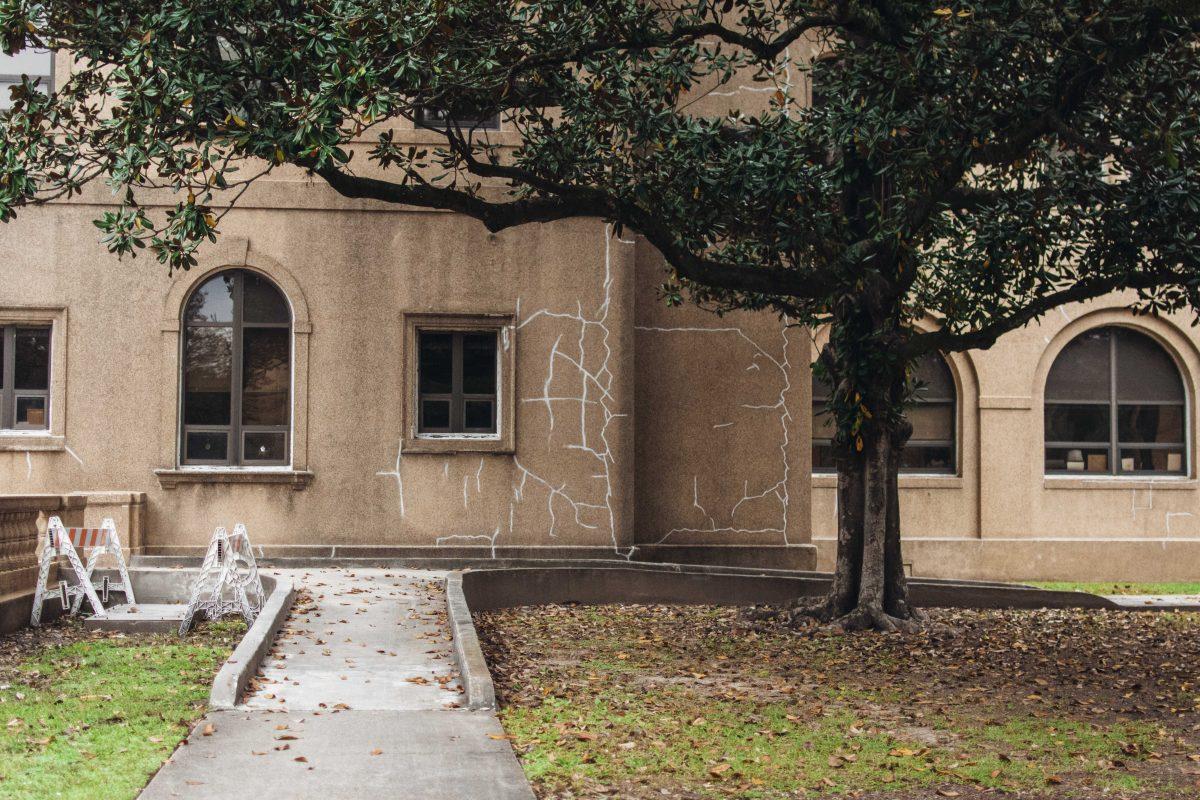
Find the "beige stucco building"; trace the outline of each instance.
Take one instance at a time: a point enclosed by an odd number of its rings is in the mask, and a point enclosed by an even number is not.
[[[494,234],[453,214],[346,200],[318,181],[282,169],[250,188],[196,268],[171,275],[150,257],[120,260],[106,253],[91,222],[110,199],[99,185],[72,201],[27,210],[0,234],[0,495],[55,494],[64,512],[88,519],[114,515],[134,550],[151,554],[198,553],[215,526],[246,522],[254,541],[273,556],[630,557],[809,568],[833,562],[835,478],[824,472],[818,431],[814,472],[812,356],[822,333],[790,328],[770,315],[714,316],[693,308],[669,309],[656,296],[662,265],[652,248],[592,220],[533,225]],[[983,352],[949,357],[919,415],[912,471],[901,478],[907,549],[914,575],[999,578],[1182,579],[1200,574],[1200,486],[1196,479],[1195,399],[1200,370],[1197,336],[1186,320],[1135,317],[1114,297],[1057,311]],[[412,141],[435,141],[431,133],[407,130]]]

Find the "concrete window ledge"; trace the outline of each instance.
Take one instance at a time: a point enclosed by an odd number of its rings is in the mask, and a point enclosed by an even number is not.
[[[44,432],[32,433],[16,433],[7,431],[0,434],[0,452],[58,452],[65,451],[66,447],[64,438]]]
[[[901,489],[961,489],[965,485],[962,476],[951,474],[923,473],[901,473],[898,477],[898,484]],[[830,473],[812,473],[811,488],[822,489],[837,489],[837,475]]]
[[[304,489],[313,481],[314,473],[307,470],[221,469],[157,469],[154,473],[163,489],[172,490],[182,485],[205,484],[287,485],[297,492]]]
[[[1179,477],[1168,477],[1153,479],[1110,476],[1104,477],[1077,478],[1072,476],[1054,477],[1046,476],[1044,480],[1044,489],[1063,489],[1118,490],[1195,490],[1200,488],[1200,482],[1194,479]]]

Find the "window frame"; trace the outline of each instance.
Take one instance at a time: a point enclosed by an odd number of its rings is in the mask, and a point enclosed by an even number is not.
[[[1191,416],[1189,392],[1184,370],[1169,349],[1147,331],[1120,325],[1110,324],[1087,329],[1070,337],[1054,357],[1046,374],[1042,390],[1042,442],[1043,472],[1045,476],[1102,479],[1188,478],[1191,474],[1191,458],[1189,437]],[[1176,407],[1182,410],[1181,426],[1182,440],[1178,442],[1129,443],[1121,441],[1119,428],[1121,402],[1117,396],[1120,368],[1118,357],[1118,335],[1122,332],[1143,337],[1159,348],[1172,364],[1183,394],[1180,401],[1165,400],[1126,402],[1124,406],[1153,406]],[[1108,396],[1106,400],[1087,400],[1083,399],[1055,400],[1046,397],[1051,375],[1067,348],[1081,337],[1104,331],[1108,337]],[[1047,417],[1051,406],[1090,406],[1107,409],[1108,415],[1108,436],[1106,441],[1083,442],[1047,439]],[[1157,470],[1142,470],[1124,471],[1121,467],[1122,450],[1175,450],[1181,452],[1183,463],[1181,471]],[[1105,450],[1109,468],[1102,472],[1096,471],[1046,468],[1047,452],[1052,449]]]
[[[949,448],[953,460],[949,468],[932,468],[900,467],[899,476],[958,477],[961,457],[959,443],[961,427],[960,422],[961,390],[956,373],[950,361],[940,353],[934,352],[929,355],[940,359],[949,376],[954,393],[954,397],[922,397],[913,403],[934,407],[950,407],[951,439],[947,440],[925,439],[907,442],[905,446],[906,451],[910,448]],[[832,439],[823,437],[811,436],[811,447],[814,451],[819,446],[832,447]],[[818,476],[836,474],[836,469],[815,466],[815,458],[811,473]],[[817,405],[821,402],[815,392],[811,399],[813,421],[818,416]],[[818,413],[829,413],[823,410]]]
[[[515,452],[515,385],[516,333],[511,312],[469,314],[419,311],[402,314],[405,340],[404,353],[404,387],[402,391],[403,434],[401,444],[401,453],[434,453],[475,452],[511,454]],[[421,397],[419,377],[420,337],[422,332],[460,333],[493,333],[496,337],[496,390],[494,398],[495,431],[421,431]],[[457,387],[461,388],[461,373],[456,366]]]
[[[460,118],[433,119],[428,116],[432,113],[437,113],[439,109],[431,107],[419,106],[414,117],[414,126],[419,129],[423,128],[431,130],[439,131],[448,129],[452,121],[456,129],[464,131],[497,132],[501,130],[501,119],[499,113],[483,118],[475,116]]]
[[[10,110],[3,104],[7,100],[9,88],[20,83],[23,75],[29,73],[0,73],[0,92],[5,99],[0,101],[0,115]],[[29,77],[44,78],[43,85],[48,95],[55,91],[55,64],[56,52],[49,49],[46,53],[49,57],[49,70],[46,74],[39,73],[35,76]]]
[[[51,429],[51,411],[54,380],[54,328],[51,322],[8,322],[0,321],[0,416],[0,431],[7,433],[30,434],[48,434]],[[18,390],[15,384],[16,350],[15,344],[17,331],[22,329],[45,330],[49,340],[47,356],[47,380],[45,390],[22,389]],[[43,398],[45,409],[45,423],[39,426],[26,424],[22,425],[16,422],[16,408],[18,400],[27,397]]]
[[[417,434],[421,436],[453,434],[465,436],[472,435],[499,436],[499,421],[497,412],[498,392],[486,393],[468,393],[464,391],[464,337],[474,335],[490,335],[495,339],[494,373],[496,390],[500,385],[500,372],[499,357],[501,345],[499,331],[451,331],[420,327],[417,332],[418,359],[417,390],[418,417]],[[451,339],[451,389],[450,393],[422,392],[420,385],[420,363],[422,340],[426,334],[450,335]],[[466,424],[466,402],[483,401],[492,402],[492,425],[487,428],[469,428]],[[449,425],[442,430],[424,424],[425,401],[449,402]]]
[[[231,469],[247,469],[291,467],[293,451],[295,372],[296,366],[295,313],[287,294],[271,277],[240,266],[212,272],[193,285],[184,297],[181,312],[179,343],[178,392],[179,404],[177,441],[178,463],[182,468],[205,467],[221,467]],[[285,329],[288,333],[288,378],[287,423],[283,425],[247,425],[242,422],[243,390],[244,334],[246,329]],[[186,423],[186,406],[187,338],[189,330],[195,328],[231,329],[230,423],[226,425],[190,424]],[[198,322],[187,319],[187,306],[196,293],[210,282],[230,273],[235,274],[231,322]],[[243,317],[244,285],[246,274],[253,274],[272,287],[288,308],[289,321],[285,323],[246,322]],[[187,441],[188,433],[226,433],[227,459],[191,459],[187,457]],[[282,433],[284,440],[284,458],[247,460],[245,456],[245,434],[260,433]]]

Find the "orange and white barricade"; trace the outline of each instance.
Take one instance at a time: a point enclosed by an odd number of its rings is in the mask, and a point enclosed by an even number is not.
[[[64,611],[78,613],[86,597],[95,616],[105,617],[105,605],[110,591],[121,591],[129,604],[136,602],[116,526],[112,519],[104,519],[99,528],[66,528],[56,515],[48,521],[46,544],[40,557],[39,572],[31,618],[31,625],[39,626],[43,606],[47,595],[50,567],[60,558],[65,558],[75,575],[75,584],[63,579],[58,582],[58,592]],[[97,587],[93,581],[93,576],[100,558],[106,554],[115,560],[121,581],[114,583],[106,575]],[[80,557],[80,551],[89,553],[86,567]]]

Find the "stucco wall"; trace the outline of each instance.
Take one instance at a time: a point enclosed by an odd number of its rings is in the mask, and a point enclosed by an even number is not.
[[[91,223],[105,198],[29,210],[0,230],[0,309],[51,308],[62,316],[53,342],[63,360],[52,380],[66,391],[51,413],[61,437],[43,437],[36,448],[20,438],[0,436],[0,492],[138,491],[147,493],[144,545],[153,550],[201,546],[215,525],[245,522],[257,544],[520,547],[571,547],[625,555],[636,542],[683,544],[707,539],[675,529],[706,527],[692,507],[694,482],[717,518],[763,534],[731,537],[738,544],[808,543],[806,422],[808,373],[802,350],[772,317],[744,315],[734,323],[693,309],[667,310],[648,288],[662,281],[659,261],[631,240],[612,237],[604,224],[588,220],[526,226],[493,236],[473,221],[447,214],[344,201],[321,184],[282,179],[258,185],[222,223],[222,239],[202,250],[200,266],[172,276],[150,256],[120,261],[105,252]],[[275,280],[294,308],[293,480],[289,483],[179,482],[177,455],[179,314],[189,289],[226,266],[255,269]],[[502,342],[515,350],[515,453],[401,453],[403,395],[406,387],[404,313],[510,314]],[[648,330],[732,326],[747,333],[706,333]],[[713,431],[722,422],[735,422],[734,431]],[[786,459],[781,437],[793,437]],[[635,447],[635,431],[650,444]]]

